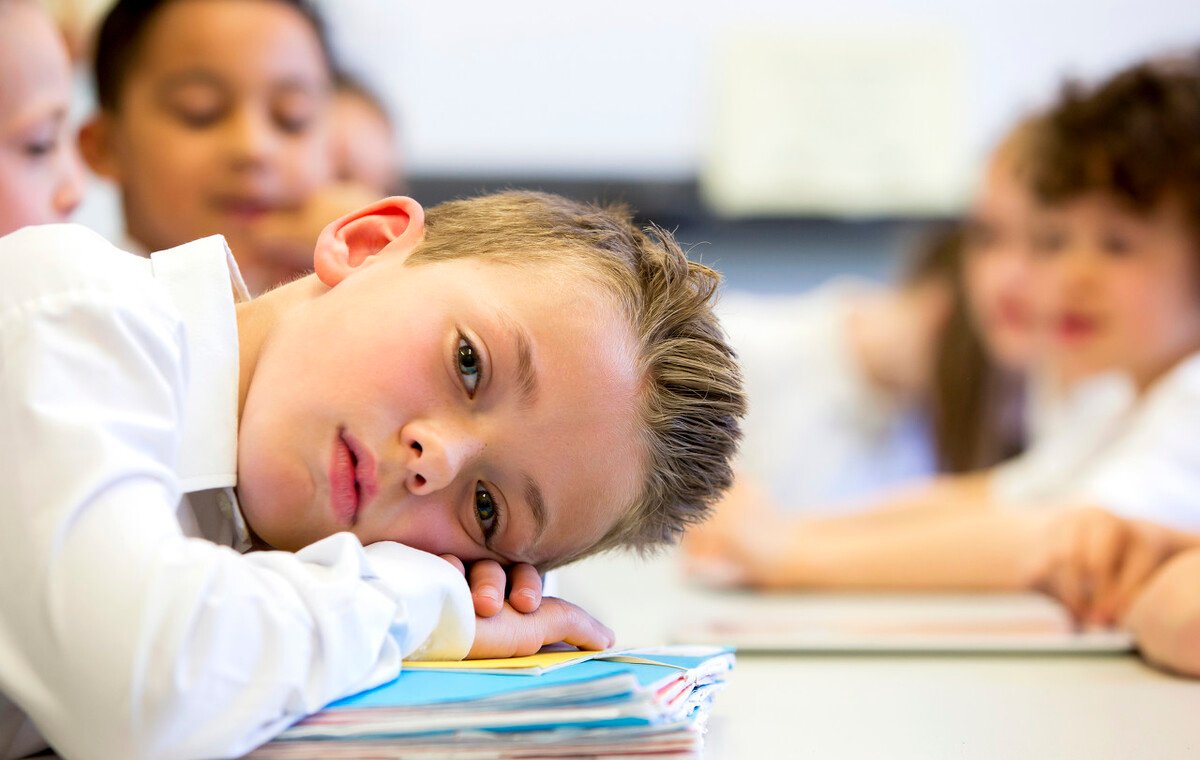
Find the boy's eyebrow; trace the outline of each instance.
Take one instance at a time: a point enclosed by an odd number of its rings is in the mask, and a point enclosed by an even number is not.
[[[515,335],[517,354],[517,362],[516,369],[518,385],[520,389],[523,404],[528,407],[534,404],[538,391],[538,384],[532,356],[532,342],[527,331],[519,324],[512,322],[511,326]]]
[[[170,75],[161,82],[157,90],[161,94],[166,94],[175,89],[192,84],[200,84],[209,85],[224,90],[226,86],[224,81],[214,73],[205,69],[193,68]]]
[[[535,533],[528,545],[533,546],[540,540],[548,525],[548,511],[543,493],[538,484],[527,472],[524,476],[524,494],[534,519],[535,525]]]

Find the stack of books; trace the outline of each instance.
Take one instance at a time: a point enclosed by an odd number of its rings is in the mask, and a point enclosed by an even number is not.
[[[488,758],[589,757],[694,755],[701,749],[709,708],[735,662],[732,651],[725,647],[676,647],[598,652],[550,652],[523,658],[445,663],[407,663],[399,678],[385,685],[337,702],[291,727],[274,741],[257,749],[250,758],[419,758],[423,757]]]

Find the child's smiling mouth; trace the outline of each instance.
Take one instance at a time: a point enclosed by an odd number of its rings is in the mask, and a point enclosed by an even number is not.
[[[1055,331],[1059,339],[1064,343],[1073,345],[1081,343],[1092,338],[1099,332],[1101,321],[1096,317],[1075,312],[1068,312],[1059,316],[1055,323]]]

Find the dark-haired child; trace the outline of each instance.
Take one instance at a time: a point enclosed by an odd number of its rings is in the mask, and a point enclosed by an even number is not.
[[[83,128],[79,139],[85,158],[95,172],[119,185],[128,247],[144,252],[163,250],[207,235],[222,234],[229,240],[250,291],[256,294],[309,270],[312,240],[305,249],[275,244],[269,226],[274,216],[293,212],[327,181],[330,169],[326,134],[331,85],[331,56],[320,19],[305,0],[119,0],[100,24],[95,53],[95,78],[99,110]]]

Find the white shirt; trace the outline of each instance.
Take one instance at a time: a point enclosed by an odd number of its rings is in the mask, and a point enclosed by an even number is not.
[[[728,291],[718,304],[722,323],[742,364],[749,404],[740,459],[741,469],[759,479],[781,507],[825,515],[862,507],[851,500],[895,484],[932,474],[937,469],[931,434],[920,410],[898,403],[872,385],[853,354],[846,335],[851,300],[874,286],[854,280],[836,280],[808,293],[781,297]]]
[[[18,757],[50,744],[67,758],[208,758],[240,755],[332,700],[395,678],[403,657],[459,658],[474,640],[474,617],[467,583],[449,564],[432,555],[387,541],[364,548],[349,532],[329,537],[298,552],[239,553],[248,538],[232,488],[236,483],[237,332],[231,283],[245,295],[224,241],[216,236],[144,259],[122,252],[81,226],[61,225],[22,230],[0,239],[0,757]]]
[[[1127,517],[1143,519],[1189,531],[1200,531],[1200,407],[1200,355],[1192,355],[1163,376],[1138,399],[1127,380],[1109,375],[1099,377],[1072,394],[1073,398],[1031,450],[997,470],[992,481],[993,495],[999,503],[1017,506],[1068,502],[1099,506]]]

